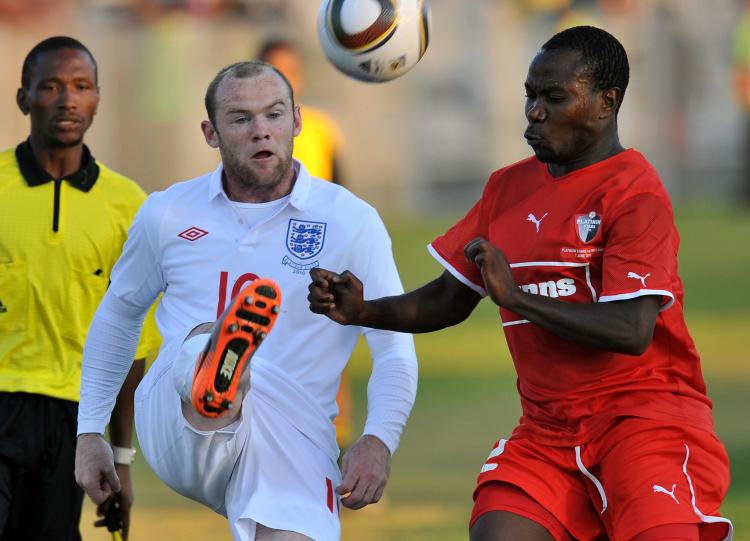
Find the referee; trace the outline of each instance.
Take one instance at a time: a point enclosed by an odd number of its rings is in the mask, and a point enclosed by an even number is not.
[[[0,541],[80,540],[79,525],[83,495],[73,476],[83,344],[90,321],[108,285],[109,275],[125,241],[129,224],[146,195],[135,183],[98,163],[82,140],[95,115],[99,99],[96,62],[87,47],[70,37],[51,37],[34,46],[25,59],[16,101],[22,113],[30,117],[30,136],[17,146],[0,152],[0,399]],[[110,424],[110,437],[121,487],[125,538],[133,496],[128,467],[136,453],[131,448],[134,391],[143,373],[146,353],[158,347],[158,335],[152,324],[142,335],[128,379],[117,398]]]

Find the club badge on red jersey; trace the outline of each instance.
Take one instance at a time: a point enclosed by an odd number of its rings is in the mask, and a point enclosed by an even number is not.
[[[589,243],[597,239],[600,233],[602,220],[600,216],[594,211],[592,211],[587,214],[579,214],[575,216],[575,228],[578,236],[583,243]]]

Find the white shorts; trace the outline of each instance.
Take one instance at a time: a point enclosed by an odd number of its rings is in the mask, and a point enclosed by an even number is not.
[[[233,537],[237,540],[250,541],[255,538],[255,524],[260,523],[270,528],[298,532],[316,541],[335,541],[340,539],[339,500],[334,488],[341,483],[340,471],[335,461],[288,421],[267,399],[251,390],[244,399],[241,417],[237,422],[218,431],[200,431],[188,424],[181,411],[181,404],[172,373],[172,362],[181,347],[182,339],[166,345],[137,390],[135,404],[135,422],[139,441],[144,457],[161,480],[180,494],[203,504],[228,518]]]

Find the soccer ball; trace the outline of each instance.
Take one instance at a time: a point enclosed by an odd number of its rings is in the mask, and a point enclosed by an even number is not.
[[[384,82],[401,76],[415,66],[423,56],[428,46],[431,14],[428,0],[322,0],[318,16],[318,35],[324,52],[333,65],[344,73],[358,80],[369,82]]]

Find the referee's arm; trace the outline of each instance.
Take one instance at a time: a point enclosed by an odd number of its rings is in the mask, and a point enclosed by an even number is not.
[[[134,412],[134,393],[144,374],[145,368],[145,359],[136,359],[133,363],[118,395],[110,420],[109,429],[110,443],[114,446],[128,448],[132,447],[132,439]]]

